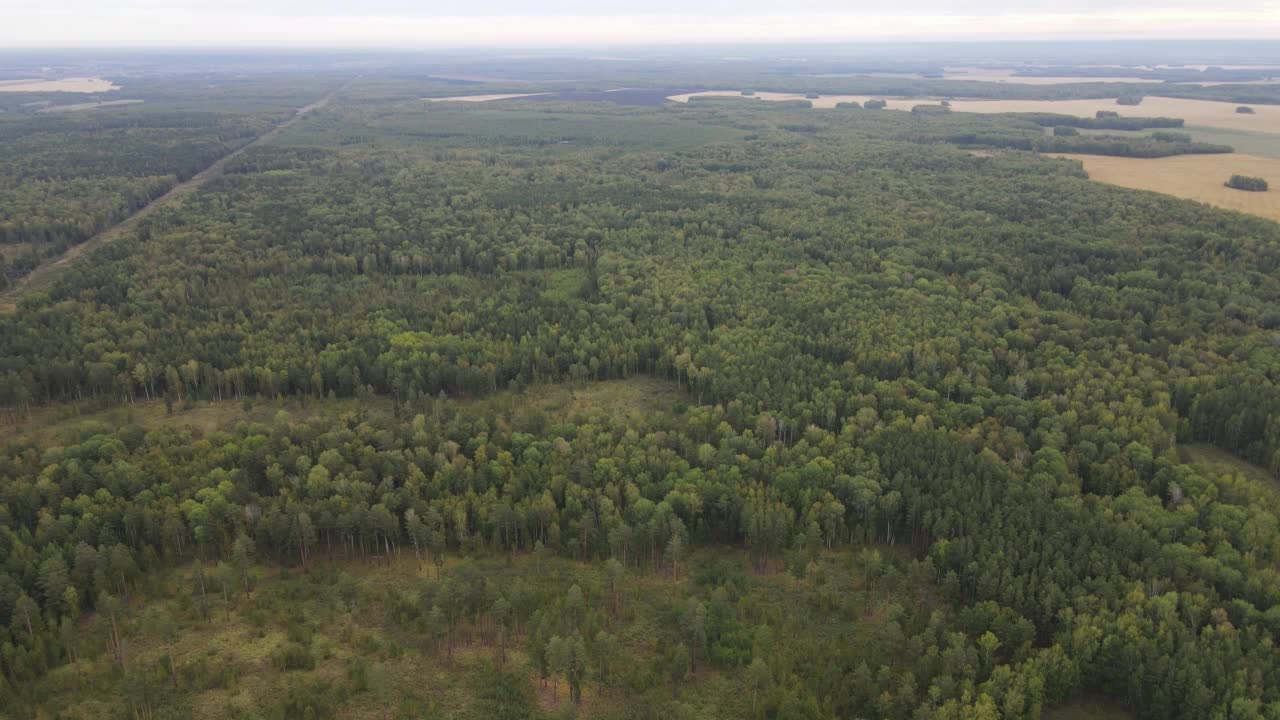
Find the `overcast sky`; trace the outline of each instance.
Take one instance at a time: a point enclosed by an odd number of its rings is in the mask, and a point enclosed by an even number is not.
[[[435,47],[600,45],[716,41],[887,39],[1080,39],[1125,37],[1158,38],[1280,38],[1280,0],[1238,0],[1232,3],[1199,0],[973,0],[967,3],[942,0],[641,0],[181,0],[0,0],[0,47],[141,46],[356,46]]]

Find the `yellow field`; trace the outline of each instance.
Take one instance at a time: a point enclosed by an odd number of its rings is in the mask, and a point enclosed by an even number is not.
[[[1125,187],[1158,192],[1280,221],[1280,159],[1234,154],[1190,155],[1153,159],[1071,154],[1056,154],[1055,156],[1081,161],[1092,180]],[[1261,177],[1268,180],[1273,187],[1268,192],[1249,192],[1230,189],[1223,185],[1232,174]]]
[[[1236,113],[1237,103],[1182,99],[1148,96],[1137,106],[1120,106],[1112,99],[1070,100],[950,100],[953,111],[984,113],[1045,112],[1093,118],[1099,110],[1115,111],[1121,116],[1182,118],[1187,126],[1203,126],[1269,134],[1280,134],[1280,106],[1255,105],[1253,114]],[[941,104],[939,98],[887,98],[865,95],[827,95],[810,101],[815,108],[832,108],[840,102],[853,101],[863,103],[869,99],[885,99],[888,109],[907,110],[922,104]],[[672,101],[685,102],[694,97],[743,97],[739,91],[717,90],[669,96]],[[756,92],[753,98],[770,101],[805,100],[805,95],[794,93]]]
[[[24,80],[0,81],[0,92],[103,92],[120,89],[109,80],[98,78],[65,78],[57,80],[44,80],[40,79]]]
[[[1255,105],[1255,114],[1242,114],[1234,112],[1240,104],[1232,103],[1147,96],[1139,106],[1120,106],[1112,99],[1046,101],[1032,100],[953,100],[951,104],[954,111],[987,113],[1025,112],[1048,112],[1085,117],[1094,117],[1099,110],[1116,111],[1122,116],[1183,118],[1187,126],[1198,125],[1248,131],[1280,134],[1280,106]]]

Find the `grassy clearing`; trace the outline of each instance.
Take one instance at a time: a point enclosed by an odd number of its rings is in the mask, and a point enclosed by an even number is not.
[[[126,425],[137,425],[147,430],[169,427],[190,430],[200,436],[242,421],[269,422],[281,411],[287,411],[296,421],[320,417],[333,417],[360,411],[381,415],[391,415],[391,402],[378,397],[369,403],[348,399],[318,401],[293,399],[283,401],[254,399],[247,405],[238,401],[200,401],[187,408],[176,404],[171,414],[161,400],[98,408],[89,402],[65,404],[34,409],[29,417],[0,424],[0,440],[29,439],[40,445],[55,445],[73,441],[79,436]]]
[[[482,410],[497,416],[499,423],[519,422],[528,423],[530,415],[540,415],[553,422],[567,421],[595,416],[604,416],[639,421],[658,413],[679,413],[686,399],[684,393],[671,381],[645,376],[636,376],[625,379],[578,383],[538,384],[530,386],[522,392],[506,391],[489,397],[461,402],[463,406]]]
[[[544,298],[550,301],[570,301],[581,297],[588,278],[586,270],[582,268],[571,268],[549,271],[546,275],[546,287],[542,294]]]
[[[1054,155],[1080,161],[1092,180],[1134,189],[1149,190],[1280,221],[1280,191],[1244,192],[1225,187],[1224,182],[1233,174],[1254,176],[1280,183],[1280,159],[1236,154],[1192,155],[1152,159],[1070,154]]]
[[[27,417],[0,418],[0,440],[30,440],[42,446],[62,444],[105,429],[134,424],[148,430],[164,427],[188,429],[200,436],[242,422],[269,422],[282,410],[296,421],[358,413],[390,418],[395,413],[390,399],[377,397],[364,400],[348,399],[254,399],[247,405],[239,401],[200,401],[187,408],[177,405],[170,414],[161,400],[96,408],[90,401],[37,408]],[[522,392],[506,391],[482,398],[451,401],[460,407],[495,413],[504,424],[513,419],[526,420],[528,415],[539,414],[553,423],[579,417],[602,415],[639,420],[659,412],[678,412],[685,396],[673,382],[646,376],[594,382],[532,385]]]
[[[42,678],[35,689],[46,715],[71,720],[128,715],[128,699],[146,696],[159,716],[197,719],[303,717],[380,718],[494,718],[494,690],[506,693],[506,717],[554,716],[570,709],[565,679],[554,678],[559,690],[544,685],[528,654],[528,628],[517,627],[511,635],[504,664],[496,632],[483,616],[459,620],[452,641],[430,627],[424,607],[442,585],[430,563],[421,568],[407,550],[389,563],[319,559],[309,571],[257,568],[253,593],[212,594],[204,615],[193,564],[155,575],[134,591],[122,621],[128,677],[110,661],[104,617],[84,617],[76,646],[81,659]],[[616,603],[602,565],[526,555],[478,560],[449,558],[441,573],[446,582],[481,576],[489,594],[507,594],[520,585],[537,597],[540,608],[554,607],[576,584],[585,600],[584,626],[602,629],[617,638],[616,667],[606,687],[595,676],[585,683],[578,717],[609,717],[625,706],[673,703],[684,707],[690,717],[736,719],[751,715],[741,652],[748,654],[757,623],[772,625],[779,653],[836,642],[854,647],[868,640],[895,597],[886,589],[867,590],[853,552],[820,553],[813,573],[802,579],[784,573],[750,574],[746,558],[733,549],[695,552],[680,577],[629,571],[622,578]],[[715,662],[704,656],[696,672],[678,683],[663,674],[663,646],[679,636],[678,613],[691,596],[711,603],[717,593],[738,624]],[[172,644],[165,639],[164,626],[174,627]],[[178,680],[172,686],[171,653]]]
[[[1205,468],[1219,473],[1224,472],[1238,474],[1246,479],[1260,484],[1265,487],[1280,490],[1280,480],[1265,469],[1241,459],[1210,444],[1191,444],[1179,446],[1180,455],[1184,463]]]

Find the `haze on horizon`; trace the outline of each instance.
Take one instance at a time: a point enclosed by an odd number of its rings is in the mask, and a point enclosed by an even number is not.
[[[0,47],[316,47],[320,46],[434,48],[585,45],[594,46],[706,42],[889,40],[1031,40],[1280,38],[1280,0],[1246,0],[1228,5],[1200,0],[1135,0],[1120,7],[1103,0],[977,0],[961,7],[945,0],[917,0],[901,5],[865,0],[796,0],[780,12],[776,3],[763,0],[651,0],[641,3],[612,0],[548,0],[535,4],[513,0],[441,0],[424,4],[410,0],[224,0],[217,3],[189,0],[127,0],[103,3],[92,0],[0,0]]]

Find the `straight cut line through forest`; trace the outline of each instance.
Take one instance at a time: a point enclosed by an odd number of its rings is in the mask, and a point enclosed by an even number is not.
[[[13,313],[16,309],[18,299],[29,289],[49,280],[58,270],[67,266],[96,247],[117,239],[136,226],[138,222],[157,208],[177,198],[190,194],[211,179],[218,176],[228,163],[251,148],[269,141],[299,122],[308,114],[325,106],[335,97],[349,86],[352,80],[335,89],[318,100],[295,111],[293,115],[242,146],[219,158],[206,168],[187,180],[178,184],[128,217],[98,233],[84,242],[73,246],[60,256],[42,264],[14,283],[12,287],[0,295],[0,314]]]

